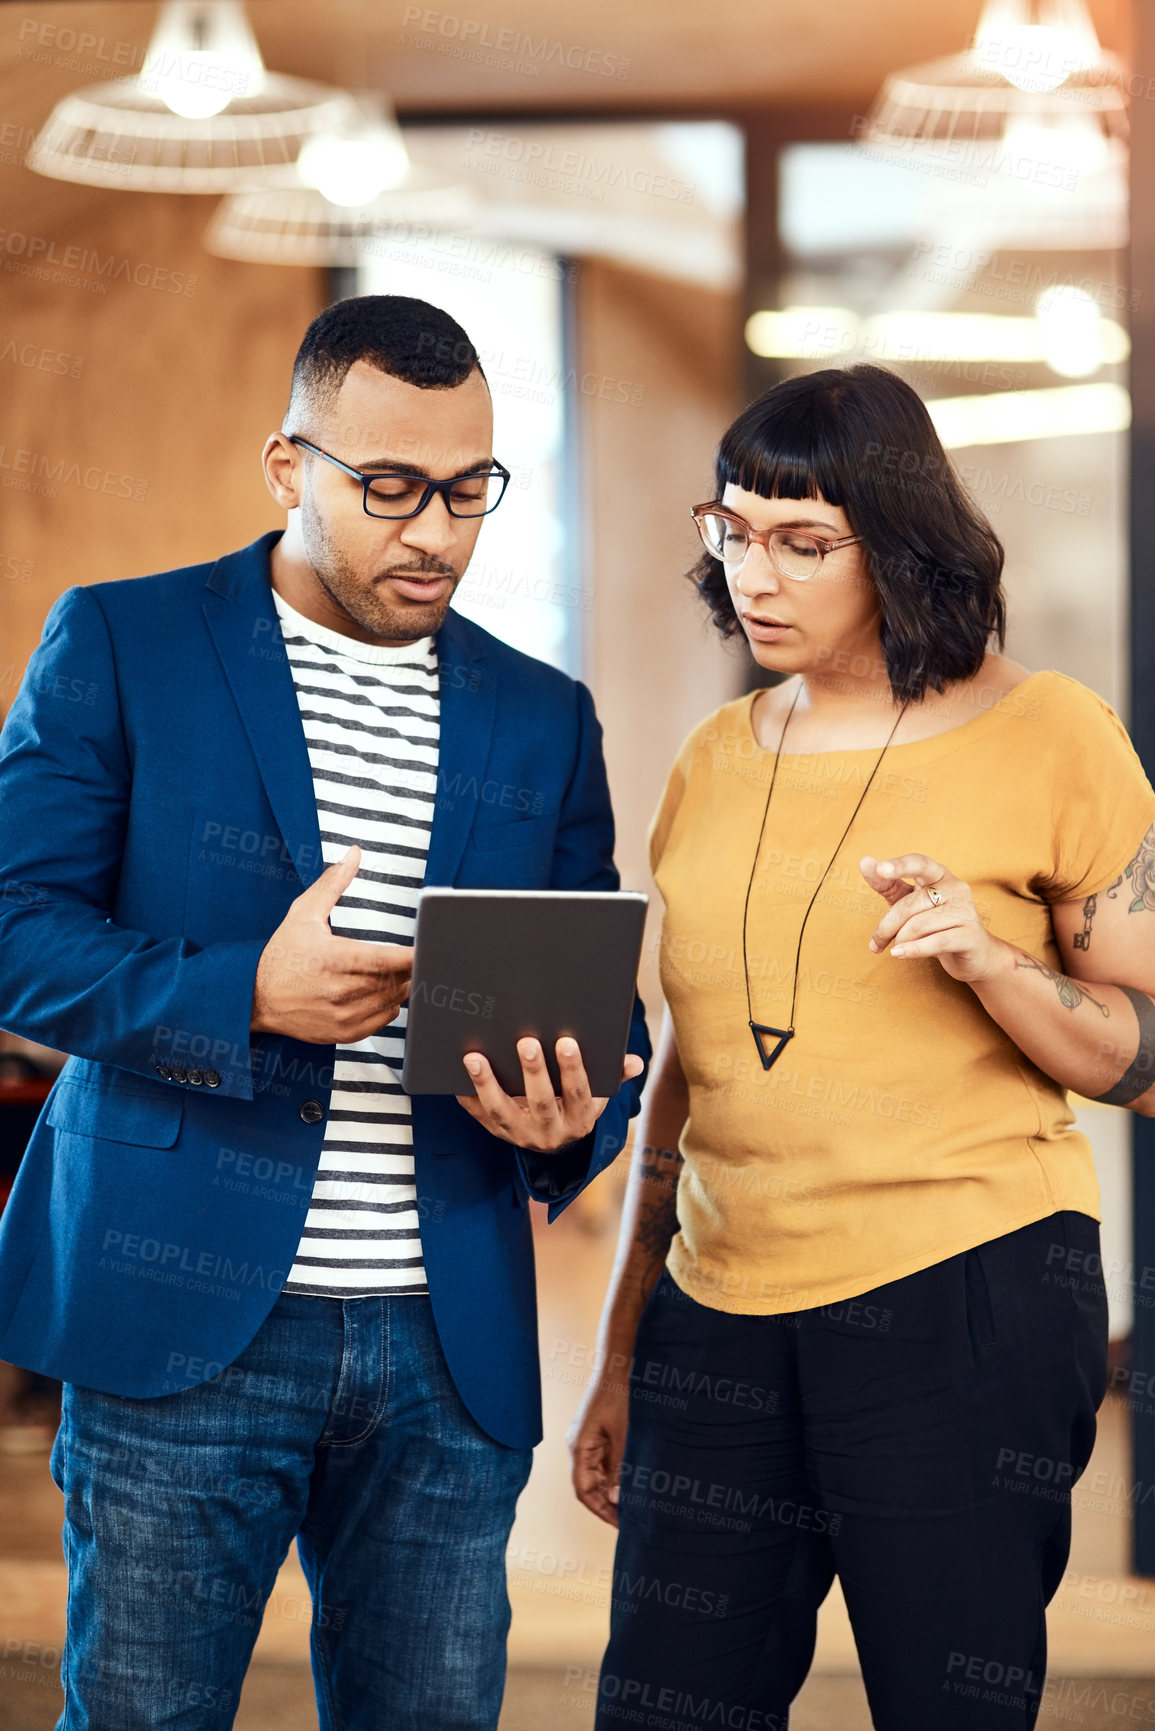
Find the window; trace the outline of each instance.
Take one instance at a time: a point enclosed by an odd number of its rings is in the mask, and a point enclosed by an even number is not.
[[[564,262],[538,248],[446,233],[413,240],[376,240],[359,271],[357,292],[413,295],[445,309],[463,326],[478,349],[494,402],[494,455],[509,468],[513,477],[501,506],[483,525],[474,556],[453,602],[455,609],[516,648],[575,675],[579,670],[582,591],[566,563],[563,478],[566,386],[563,329]]]

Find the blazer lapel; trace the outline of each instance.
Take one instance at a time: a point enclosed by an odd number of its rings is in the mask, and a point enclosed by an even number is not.
[[[280,532],[272,532],[242,551],[219,560],[207,581],[204,613],[249,739],[278,827],[305,887],[321,874],[323,864],[312,774],[291,673],[272,596],[267,557]],[[438,636],[440,719],[438,787],[425,879],[430,886],[453,884],[478,807],[490,753],[496,705],[496,675],[487,663],[484,636],[450,608]]]
[[[215,565],[206,585],[204,613],[250,742],[280,833],[305,887],[324,870],[311,767],[287,654],[284,648],[269,576],[269,552],[281,532],[272,532],[238,553],[226,556]]]
[[[479,803],[481,787],[489,761],[496,705],[496,676],[491,663],[487,664],[484,637],[450,608],[437,639],[440,677],[440,734],[437,796],[425,877],[427,885],[453,885]]]

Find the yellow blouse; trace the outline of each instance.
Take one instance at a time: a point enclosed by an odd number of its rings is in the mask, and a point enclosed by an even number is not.
[[[1098,1217],[1098,1191],[1089,1143],[1075,1129],[1064,1089],[1034,1066],[990,1017],[966,984],[952,980],[934,959],[893,959],[866,946],[885,904],[860,878],[858,859],[926,852],[968,883],[988,929],[1059,969],[1048,904],[1103,892],[1124,872],[1155,816],[1155,796],[1115,711],[1092,691],[1060,673],[1034,673],[984,713],[931,739],[891,746],[818,896],[802,939],[794,1036],[769,1072],[762,1069],[747,1022],[741,939],[743,905],[774,760],[752,731],[753,692],[707,717],[684,743],[650,831],[651,865],[665,905],[660,967],[690,1101],[669,1270],[678,1286],[706,1306],[734,1313],[773,1314],[846,1300],[1066,1208]],[[758,1022],[786,1026],[799,930],[807,904],[879,755],[876,749],[782,755],[750,899],[748,945],[753,1015]],[[1155,888],[1125,882],[1120,892],[1155,900]]]

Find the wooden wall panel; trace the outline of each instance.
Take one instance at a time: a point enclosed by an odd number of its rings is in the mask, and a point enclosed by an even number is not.
[[[253,266],[212,258],[200,245],[215,199],[102,191],[44,179],[22,167],[27,145],[58,96],[85,80],[60,55],[48,66],[22,56],[21,21],[81,10],[37,5],[3,8],[0,17],[0,713],[9,706],[52,601],[69,585],[138,574],[206,558],[238,546],[282,520],[265,490],[258,459],[263,439],[283,415],[292,360],[304,328],[324,303],[324,280],[319,271]],[[147,35],[153,8],[119,6],[108,13],[137,15],[111,30],[108,42]]]

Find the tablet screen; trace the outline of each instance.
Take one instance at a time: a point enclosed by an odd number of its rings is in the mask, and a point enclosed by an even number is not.
[[[502,1088],[516,1096],[525,1091],[516,1040],[529,1034],[541,1040],[554,1090],[561,1092],[554,1046],[566,1034],[577,1040],[594,1096],[609,1096],[618,1092],[631,1017],[648,898],[641,893],[451,889],[424,890],[417,912],[412,982],[408,1005],[403,1085],[409,1094],[471,1094],[475,1092],[462,1058],[473,1050],[486,1055]]]

